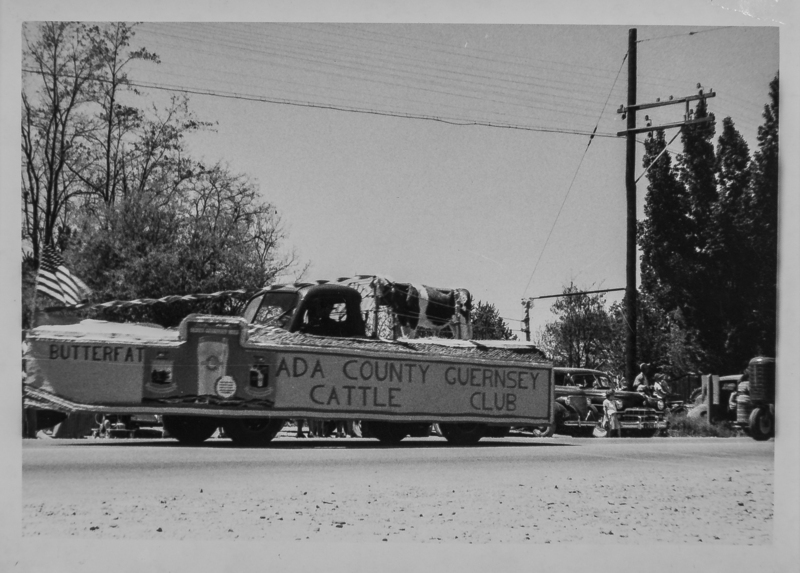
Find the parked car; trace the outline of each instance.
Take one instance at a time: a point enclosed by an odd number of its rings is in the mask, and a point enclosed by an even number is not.
[[[619,420],[624,433],[631,435],[657,435],[667,430],[668,424],[666,417],[667,405],[664,400],[656,399],[652,405],[647,403],[647,399],[638,392],[619,390],[607,373],[595,369],[555,367],[554,371],[555,381],[555,428],[541,427],[533,429],[535,435],[546,436],[558,433],[577,435],[591,435],[596,424],[603,416],[603,402],[608,391],[614,388]]]

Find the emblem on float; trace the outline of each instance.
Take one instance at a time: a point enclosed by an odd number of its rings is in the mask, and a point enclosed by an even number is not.
[[[230,376],[222,376],[216,381],[215,388],[217,395],[223,398],[231,398],[236,394],[237,386],[235,380]]]

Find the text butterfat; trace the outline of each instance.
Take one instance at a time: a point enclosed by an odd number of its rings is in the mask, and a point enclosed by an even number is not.
[[[102,345],[62,344],[49,344],[49,359],[54,360],[91,361],[98,362],[142,362],[144,348]]]

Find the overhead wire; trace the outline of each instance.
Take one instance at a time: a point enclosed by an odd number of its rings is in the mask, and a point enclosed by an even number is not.
[[[524,298],[540,262],[554,230],[567,199],[569,195],[594,137],[592,133],[582,155],[566,193],[565,194],[555,218],[552,224],[524,290],[521,298]],[[601,111],[597,121],[596,130],[604,113],[611,95],[627,58],[629,54],[627,51],[623,58],[618,72],[605,103]]]
[[[285,57],[298,59],[308,64],[325,64],[326,69],[331,68],[348,71],[344,74],[310,68],[306,69],[315,73],[356,81],[364,81],[398,87],[409,88],[408,79],[416,80],[419,76],[418,70],[414,68],[413,75],[386,74],[383,70],[386,66],[371,67],[344,65],[338,61],[342,58],[337,57],[333,60],[326,60],[299,58],[295,54],[284,51]],[[500,100],[488,98],[495,103],[518,106],[537,111],[543,109],[555,113],[567,113],[571,115],[582,115],[586,117],[594,117],[583,112],[586,102],[594,103],[596,100],[571,96],[553,87],[547,87],[543,84],[538,84],[550,92],[537,92],[547,97],[549,102],[557,96],[562,105],[557,108],[552,107],[531,97],[531,91],[525,92],[526,102],[522,103],[518,100],[509,102],[508,91],[498,92],[493,86],[499,82],[490,76],[474,74],[472,75],[489,80],[494,84],[477,83],[473,82],[468,86],[474,89],[476,86],[488,89],[490,93],[500,93],[506,99]],[[432,90],[426,86],[431,84],[427,81],[422,87],[415,88],[425,91],[430,91],[444,95],[487,101],[486,97],[477,97],[461,92],[455,92],[451,89],[445,90]],[[401,84],[391,81],[376,80],[375,75],[396,79],[402,79],[406,82]],[[272,61],[271,65],[290,68],[296,72],[297,66]],[[264,50],[256,50],[239,46],[231,46],[235,49],[242,49],[259,54],[265,54]],[[501,79],[502,85],[513,83],[524,86],[526,82],[518,82]],[[351,72],[362,73],[369,73],[370,77],[354,77]],[[159,33],[173,38],[192,39],[188,37],[171,34]],[[577,105],[570,108],[562,103],[566,101],[574,101]],[[439,80],[442,76],[437,76],[433,79],[441,86],[448,86]],[[246,58],[264,64],[263,60],[259,58]],[[508,88],[514,91],[522,93],[521,88]],[[441,68],[431,68],[435,71],[441,71]],[[462,80],[453,80],[462,83],[467,83]],[[469,72],[449,72],[463,74]],[[287,81],[281,79],[277,81]]]
[[[433,121],[459,126],[480,126],[538,132],[567,134],[572,135],[589,135],[596,137],[617,138],[615,134],[611,133],[591,132],[587,130],[571,130],[528,125],[510,124],[437,116],[355,108],[310,102],[302,102],[277,98],[212,90],[194,89],[177,86],[163,85],[150,82],[139,82],[129,81],[128,85],[138,87],[183,93],[259,102],[342,111],[392,117]],[[40,73],[35,70],[23,69],[23,73]]]
[[[686,36],[690,36],[699,34],[704,33],[714,32],[726,29],[732,28],[735,26],[724,26],[722,27],[716,27],[708,29],[703,30],[686,32],[662,36],[650,38],[641,39],[637,40],[637,43],[641,43],[660,40],[677,37]]]
[[[595,66],[576,64],[569,62],[532,58],[528,56],[520,56],[515,54],[499,53],[495,51],[472,47],[469,51],[491,54],[493,58],[485,58],[472,54],[464,54],[460,52],[456,52],[452,45],[430,40],[416,39],[385,32],[374,32],[361,28],[357,28],[360,33],[379,36],[382,40],[375,40],[383,42],[386,35],[407,41],[414,41],[426,44],[440,46],[447,48],[444,52],[471,59],[483,60],[493,63],[497,63],[499,57],[511,58],[524,61],[523,65],[530,68],[537,67],[529,62],[542,62],[556,66],[556,68],[542,68],[544,69],[561,71],[565,68],[576,68],[589,70],[585,72],[570,72],[576,75],[594,76],[606,80],[614,76],[614,69],[605,70],[609,74],[603,74],[601,69]],[[344,27],[340,24],[333,24],[333,26]]]

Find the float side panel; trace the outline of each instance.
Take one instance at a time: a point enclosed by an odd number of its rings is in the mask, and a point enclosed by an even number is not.
[[[361,355],[344,352],[276,352],[273,356],[272,376],[276,384],[275,410],[302,410],[323,413],[346,412],[355,415],[380,414],[412,419],[427,416],[433,419],[457,416],[479,417],[489,421],[520,420],[549,421],[552,409],[550,374],[548,367],[523,363],[485,362],[436,358],[400,358],[395,355]]]
[[[144,348],[136,345],[93,342],[35,340],[30,343],[29,352],[27,384],[75,401],[93,404],[128,404],[141,402],[143,393],[144,359]]]

